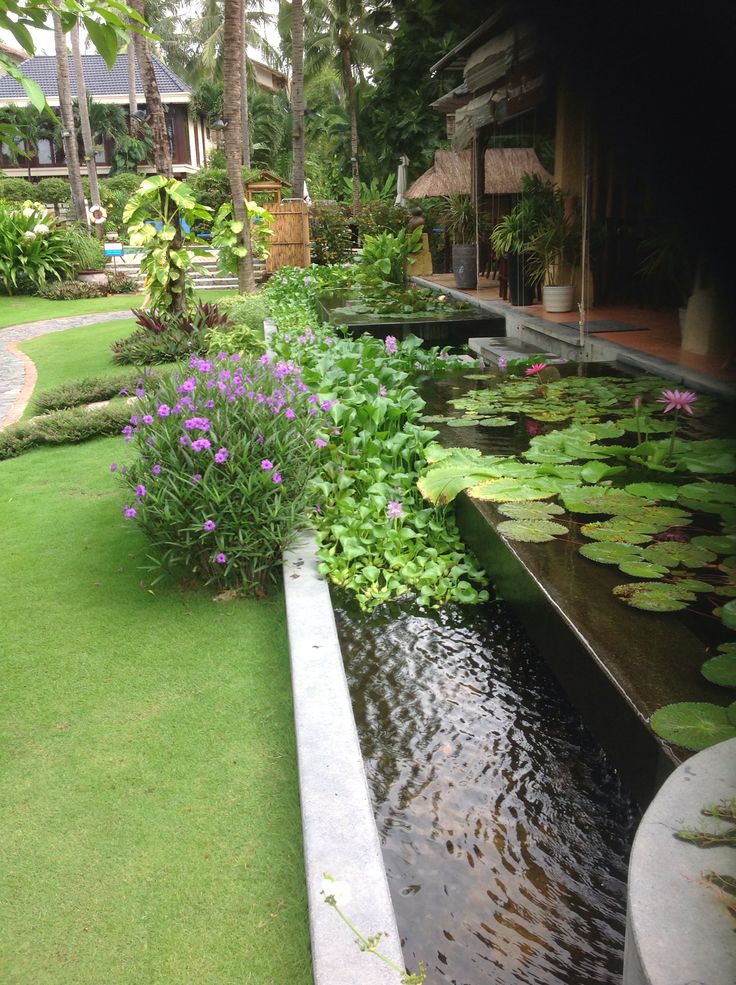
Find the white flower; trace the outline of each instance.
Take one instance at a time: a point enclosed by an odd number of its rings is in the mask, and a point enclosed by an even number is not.
[[[325,897],[326,902],[333,903],[337,906],[344,906],[349,903],[352,897],[350,886],[347,882],[335,880],[330,875],[325,875],[322,881],[321,888],[321,892]]]
[[[95,224],[100,224],[104,223],[107,217],[107,212],[100,204],[94,204],[87,210],[90,220]]]
[[[24,208],[22,213],[25,218],[30,218],[35,216],[35,208],[28,206]]]
[[[446,297],[444,294],[440,294],[437,299],[439,303],[440,302],[443,302],[448,299]]]
[[[37,234],[33,231],[29,230],[23,234],[25,240],[31,241],[35,240]]]
[[[50,227],[44,223],[39,223],[34,227],[33,232],[37,235],[44,235],[50,233]]]

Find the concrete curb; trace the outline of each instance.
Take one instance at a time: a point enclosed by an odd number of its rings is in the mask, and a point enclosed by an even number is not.
[[[353,897],[342,909],[363,936],[386,933],[378,949],[403,970],[404,962],[350,700],[327,582],[318,574],[315,535],[305,531],[284,555],[284,577],[298,757],[301,807],[315,985],[398,985],[399,975],[373,955],[359,951],[354,935],[319,893],[324,874],[349,884]]]
[[[736,979],[736,941],[733,930],[733,919],[717,892],[708,889],[701,876],[707,871],[736,877],[734,850],[728,846],[700,848],[675,838],[675,832],[687,828],[724,832],[730,825],[702,815],[703,808],[736,798],[736,739],[730,739],[704,750],[683,763],[665,782],[644,816],[636,834],[629,867],[627,924],[623,985],[690,985],[731,985]]]

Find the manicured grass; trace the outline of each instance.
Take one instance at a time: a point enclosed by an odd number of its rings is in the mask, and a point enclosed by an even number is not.
[[[113,342],[128,335],[134,330],[135,322],[133,318],[74,328],[43,336],[19,344],[19,348],[28,355],[35,364],[38,374],[37,389],[49,389],[66,382],[94,376],[119,374],[132,368],[113,363],[110,347]]]
[[[0,583],[4,584],[0,642],[4,663],[0,708],[1,897],[0,979],[8,985],[304,985],[311,981],[287,648],[282,600],[214,602],[210,593],[161,584],[150,590],[139,566],[147,551],[144,536],[121,515],[122,494],[107,468],[127,452],[118,438],[75,446],[38,450],[0,464],[0,509],[3,519]]]
[[[0,297],[0,329],[14,325],[46,319],[101,312],[118,311],[142,306],[144,294],[122,294],[101,298],[61,301],[28,296]],[[214,301],[220,298],[229,296],[236,292],[229,290],[198,291],[196,296],[205,301]]]

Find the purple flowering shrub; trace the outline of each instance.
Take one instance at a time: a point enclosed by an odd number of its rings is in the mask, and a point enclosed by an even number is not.
[[[297,365],[264,357],[252,363],[222,352],[210,360],[192,356],[186,374],[173,377],[142,398],[123,434],[138,454],[123,476],[129,490],[123,509],[124,516],[139,523],[152,541],[156,566],[192,575],[205,583],[263,594],[281,559],[283,549],[304,522],[313,505],[307,488],[318,467],[318,458],[333,426],[303,381]]]

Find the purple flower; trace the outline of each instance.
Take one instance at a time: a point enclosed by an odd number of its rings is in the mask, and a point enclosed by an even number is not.
[[[111,463],[110,466],[110,472],[114,473],[117,471],[118,467],[117,463]]]
[[[319,504],[315,504],[314,508],[314,512],[321,515],[323,511],[321,505]]]
[[[149,425],[153,423],[154,419],[152,415],[148,414],[143,416],[142,421],[144,424]]]
[[[507,368],[508,362],[508,358],[505,356],[500,356],[498,360],[498,368],[501,372],[505,372]]]
[[[225,462],[229,457],[229,450],[223,447],[219,449],[216,453],[214,457],[216,462],[221,464]]]
[[[385,338],[385,350],[388,355],[392,355],[397,353],[398,349],[397,339],[390,335]]]
[[[292,420],[296,417],[295,413],[293,409],[289,407],[290,408],[287,408],[285,412],[285,416],[288,420]]]
[[[184,421],[184,427],[188,430],[194,430],[207,431],[210,429],[211,423],[206,417],[193,417]]]
[[[642,403],[642,397],[639,395],[634,398],[632,402],[634,410],[638,413],[641,407]]]
[[[205,532],[210,532],[216,529],[216,524],[214,520],[208,519],[203,523],[203,528]]]
[[[184,435],[180,436],[179,441],[180,445],[185,446],[189,445],[189,438],[187,435]]]
[[[136,508],[125,506],[123,511],[125,518],[130,519],[134,519],[137,513]]]
[[[256,439],[259,444],[263,444],[265,443],[265,439],[264,435],[260,434],[258,434],[256,438]]]
[[[155,476],[159,475],[161,471],[161,465],[159,464],[155,464],[151,469],[151,473],[154,477]]]
[[[200,438],[191,443],[191,447],[193,451],[198,452],[206,450],[211,447],[211,443],[208,439],[204,438]]]
[[[140,419],[138,415],[134,415],[130,417],[130,422],[133,426],[134,425],[138,424]]]
[[[133,429],[131,425],[127,425],[122,429],[121,434],[128,438],[132,437]]]
[[[170,407],[166,404],[162,404],[157,408],[157,413],[159,417],[164,418],[169,416],[171,412]]]
[[[282,481],[282,477],[281,473],[276,471],[277,472],[273,472],[272,477],[272,481],[277,485],[281,483]]]
[[[334,402],[329,400],[324,400],[320,406],[322,411],[329,412],[334,405]]]
[[[216,563],[221,564],[227,564],[227,555],[221,552],[216,555],[215,559]]]
[[[274,463],[267,459],[261,460],[261,468],[266,471],[271,471],[274,467]]]
[[[316,447],[322,448],[327,446],[328,442],[323,439],[319,438],[315,439],[315,441]]]
[[[403,507],[400,501],[393,500],[388,502],[387,511],[387,518],[390,520],[398,519],[404,516],[404,512]]]
[[[147,492],[145,485],[139,483],[136,488],[136,497],[141,498],[145,497]]]
[[[698,395],[692,391],[666,390],[662,390],[662,396],[656,401],[665,404],[664,413],[668,413],[673,410],[677,412],[683,410],[690,415],[694,414],[691,405],[698,400]]]
[[[192,484],[198,484],[202,479],[202,474],[197,473],[193,475],[191,480]]]
[[[178,391],[180,393],[186,393],[194,391],[196,389],[197,383],[196,379],[193,377],[189,377],[179,386]]]
[[[387,393],[387,390],[385,386],[381,385],[379,389],[379,396],[384,397],[386,397]]]

